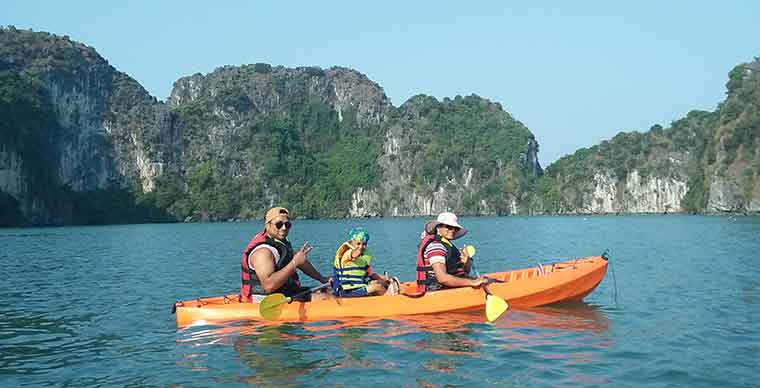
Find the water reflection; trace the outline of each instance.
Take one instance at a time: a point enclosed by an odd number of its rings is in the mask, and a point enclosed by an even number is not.
[[[596,333],[601,333],[609,330],[609,322],[606,316],[596,306],[590,305],[584,302],[577,302],[546,307],[528,308],[522,308],[513,310],[498,322],[505,323],[511,327],[537,327],[576,331],[586,331]]]
[[[594,306],[581,303],[572,305],[527,309],[512,309],[495,323],[486,323],[482,312],[467,312],[401,317],[390,319],[355,319],[298,324],[261,322],[215,327],[186,328],[180,331],[180,343],[190,346],[183,355],[180,364],[199,372],[208,371],[215,355],[233,349],[243,369],[231,372],[225,380],[258,386],[283,386],[298,385],[317,377],[329,376],[335,384],[351,384],[357,370],[362,370],[362,383],[384,383],[382,376],[399,373],[417,376],[416,385],[427,386],[470,384],[474,382],[506,382],[518,373],[520,379],[541,383],[546,377],[546,368],[540,360],[549,361],[556,367],[576,370],[566,373],[576,383],[593,379],[577,372],[576,367],[595,363],[595,352],[610,346],[606,334],[610,324],[604,313]],[[501,368],[511,372],[497,376],[488,375]],[[520,372],[512,372],[515,365],[522,365]],[[230,359],[229,355],[217,357]]]
[[[300,334],[300,330],[293,326],[283,325],[266,327],[254,334],[241,335],[234,342],[234,349],[238,353],[241,364],[249,368],[250,372],[239,376],[239,381],[257,386],[284,386],[296,384],[299,377],[304,376],[321,366],[321,359],[313,360],[306,356],[309,349],[298,342],[308,340]]]

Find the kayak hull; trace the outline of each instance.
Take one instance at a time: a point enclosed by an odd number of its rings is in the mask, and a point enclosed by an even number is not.
[[[340,298],[329,296],[316,295],[311,302],[294,302],[283,306],[279,321],[311,321],[362,317],[367,318],[381,318],[406,315],[431,314],[482,309],[486,300],[484,291],[480,288],[465,287],[442,290],[418,294],[415,282],[403,282],[399,295],[373,296],[358,298]],[[602,280],[607,270],[607,260],[599,256],[582,258],[531,268],[487,274],[486,276],[503,282],[491,283],[488,287],[492,293],[504,299],[513,307],[535,307],[564,302],[579,301],[593,291]],[[261,321],[265,319],[259,314],[258,303],[240,303],[237,294],[217,297],[180,301],[175,304],[177,325],[182,326],[230,321],[253,320]]]

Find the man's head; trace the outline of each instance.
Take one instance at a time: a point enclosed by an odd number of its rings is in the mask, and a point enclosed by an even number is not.
[[[265,230],[268,235],[279,240],[284,240],[287,236],[292,225],[289,219],[289,211],[282,207],[273,207],[266,212],[265,217]]]

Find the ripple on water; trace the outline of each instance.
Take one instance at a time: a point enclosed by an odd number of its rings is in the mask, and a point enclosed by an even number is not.
[[[418,384],[434,386],[460,386],[486,382],[503,384],[521,381],[544,383],[562,376],[569,382],[594,382],[604,378],[585,372],[584,366],[594,363],[599,350],[610,345],[605,333],[610,327],[605,315],[593,307],[585,304],[577,308],[550,308],[512,311],[493,324],[485,323],[481,313],[460,313],[432,316],[417,316],[378,320],[361,319],[300,324],[260,324],[213,326],[204,326],[180,330],[182,347],[187,350],[180,363],[191,370],[209,372],[209,361],[217,348],[232,347],[242,363],[255,373],[242,380],[248,383],[297,384],[316,378],[327,369],[331,380],[348,384],[357,379],[356,370],[361,368],[361,384],[387,381],[389,375],[413,373]],[[271,367],[284,364],[288,367]]]
[[[760,267],[758,263],[760,217],[748,217],[728,222],[722,217],[507,217],[461,218],[471,232],[461,242],[478,246],[481,272],[526,267],[561,259],[600,253],[610,247],[612,265],[605,281],[587,298],[588,304],[527,310],[511,309],[494,324],[485,324],[481,313],[301,324],[244,323],[177,329],[168,308],[175,300],[207,295],[221,295],[238,287],[240,249],[260,227],[259,223],[148,225],[10,230],[0,228],[0,301],[4,301],[0,326],[0,385],[9,387],[68,386],[348,386],[377,385],[415,387],[476,386],[635,386],[744,387],[756,385],[760,332]],[[405,279],[413,277],[412,258],[424,219],[298,220],[291,236],[295,247],[307,239],[316,245],[310,258],[321,271],[329,267],[334,250],[349,228],[359,224],[372,230],[378,270],[387,270]]]

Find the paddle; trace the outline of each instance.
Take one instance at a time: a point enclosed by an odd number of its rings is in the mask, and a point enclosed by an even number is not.
[[[509,307],[508,303],[503,299],[491,293],[487,286],[487,284],[498,281],[497,280],[488,278],[487,282],[481,286],[486,294],[485,314],[488,321],[492,322],[499,318]],[[463,249],[467,252],[470,258],[472,258],[476,252],[475,248],[472,246],[465,246]],[[475,272],[476,276],[480,277],[480,275],[474,266],[474,262],[472,262],[471,267]]]
[[[328,287],[330,283],[324,283],[320,285],[298,293],[290,297],[286,297],[284,294],[278,293],[267,295],[259,304],[259,312],[261,316],[267,320],[276,320],[281,315],[284,305],[287,304],[292,303],[293,299],[319,290]]]

